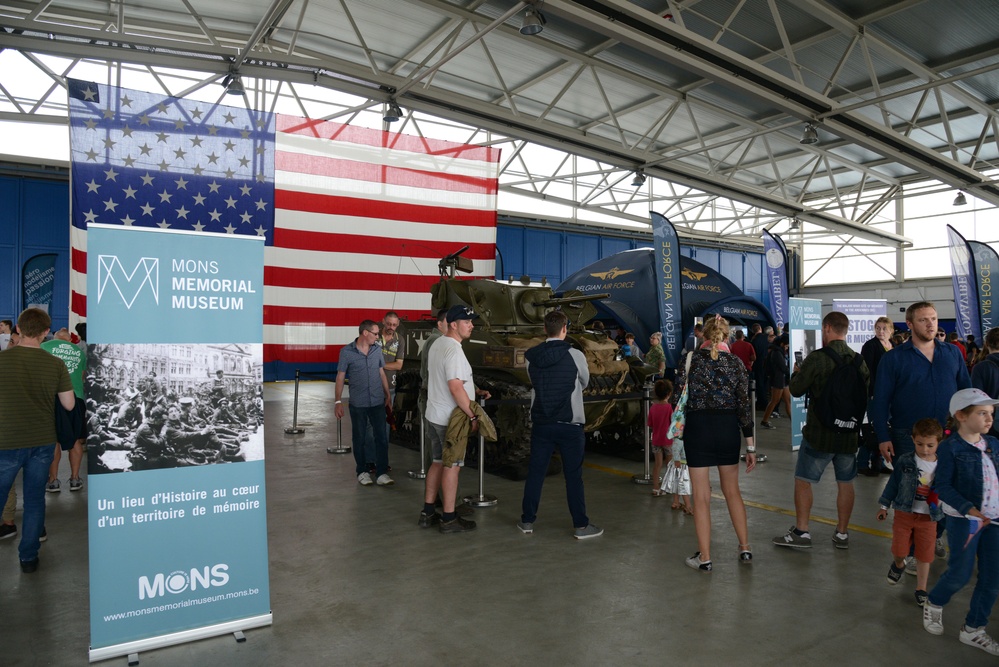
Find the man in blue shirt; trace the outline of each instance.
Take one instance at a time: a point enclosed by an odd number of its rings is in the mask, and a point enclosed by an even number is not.
[[[367,468],[365,453],[365,442],[369,434],[373,434],[377,483],[383,486],[395,483],[388,474],[388,448],[387,431],[385,427],[386,409],[390,404],[390,397],[388,381],[384,371],[385,363],[379,342],[379,325],[371,320],[365,320],[359,326],[359,336],[350,344],[342,348],[338,363],[335,390],[335,414],[338,420],[343,418],[345,412],[341,398],[345,379],[349,374],[350,380],[350,395],[349,406],[352,430],[352,450],[355,460],[358,483],[367,486],[373,483]]]
[[[945,425],[949,412],[949,400],[956,391],[970,387],[970,379],[965,364],[957,347],[936,339],[937,327],[937,313],[933,303],[922,301],[911,305],[906,312],[906,321],[911,332],[910,340],[885,354],[878,365],[875,391],[870,410],[870,418],[877,436],[882,456],[891,464],[894,457],[915,450],[911,432],[913,424],[920,419],[930,417]]]

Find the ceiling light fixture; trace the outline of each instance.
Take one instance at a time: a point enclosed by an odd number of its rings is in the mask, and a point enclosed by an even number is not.
[[[532,6],[527,9],[523,19],[520,31],[521,34],[529,36],[537,35],[543,31],[546,24],[546,20],[544,16],[539,10]]]
[[[636,188],[644,185],[646,181],[646,176],[643,171],[636,171],[631,185]]]
[[[230,71],[221,82],[225,89],[225,93],[229,95],[245,95],[245,89],[240,76],[237,71]]]
[[[818,137],[815,125],[807,123],[801,139],[799,143],[805,145],[812,145],[818,143]]]
[[[384,122],[392,123],[398,121],[403,117],[403,112],[397,103],[393,99],[389,104],[383,117]]]
[[[964,191],[959,191],[953,202],[953,206],[957,207],[960,206],[964,206],[968,204]]]
[[[792,218],[790,222],[790,230],[796,230],[800,229],[800,220],[796,218]]]

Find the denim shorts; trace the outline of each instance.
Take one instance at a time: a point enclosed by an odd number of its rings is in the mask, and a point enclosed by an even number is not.
[[[444,452],[446,441],[447,425],[440,425],[427,421],[429,439],[431,447],[431,460],[435,463],[444,463]],[[445,467],[462,467],[464,464],[463,457],[465,452],[465,448],[461,447],[460,452],[456,452],[452,449],[449,453],[448,461]]]
[[[813,483],[818,483],[826,466],[831,462],[834,464],[835,477],[837,482],[850,482],[856,477],[857,471],[856,454],[836,454],[817,451],[809,446],[807,442],[803,439],[799,449],[795,472],[795,479]]]

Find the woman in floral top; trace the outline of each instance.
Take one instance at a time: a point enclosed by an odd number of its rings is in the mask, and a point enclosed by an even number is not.
[[[688,383],[684,442],[691,479],[695,525],[699,551],[685,561],[687,565],[697,570],[710,572],[712,568],[710,553],[710,467],[717,467],[722,491],[739,541],[739,560],[743,563],[751,563],[752,555],[749,543],[746,511],[739,487],[738,470],[740,455],[740,433],[746,440],[746,472],[753,471],[756,462],[747,373],[744,365],[739,358],[727,351],[726,341],[730,331],[727,321],[717,315],[703,326],[704,345],[694,352],[686,379]]]

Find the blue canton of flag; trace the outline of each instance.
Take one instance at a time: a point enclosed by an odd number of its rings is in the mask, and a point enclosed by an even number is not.
[[[182,231],[225,233],[265,237],[267,246],[273,243],[274,211],[274,114],[153,94],[71,79],[68,83],[71,135],[73,225],[83,231],[90,223],[152,227]]]

